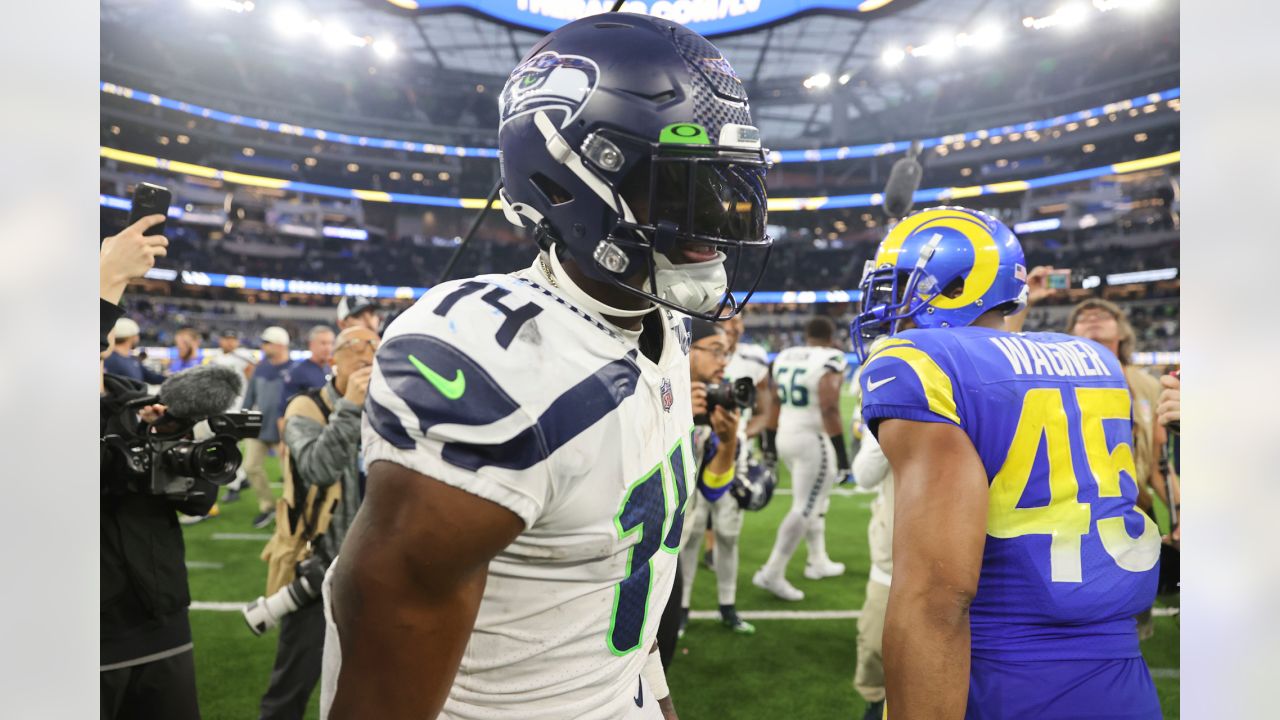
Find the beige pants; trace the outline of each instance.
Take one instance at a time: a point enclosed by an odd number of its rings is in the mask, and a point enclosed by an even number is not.
[[[866,589],[866,596],[857,625],[857,664],[853,683],[856,691],[868,702],[882,701],[885,697],[884,668],[882,652],[882,642],[889,587],[881,583],[869,580]]]
[[[265,459],[269,451],[270,446],[267,442],[256,439],[245,439],[244,444],[244,455],[242,466],[246,473],[250,486],[257,497],[259,512],[264,512],[275,508],[275,499],[269,484],[265,466]]]

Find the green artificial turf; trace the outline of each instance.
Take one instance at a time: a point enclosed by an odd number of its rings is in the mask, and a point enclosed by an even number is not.
[[[860,719],[864,705],[851,686],[855,660],[856,619],[756,620],[756,635],[737,636],[713,620],[691,620],[669,674],[669,682],[681,720]],[[747,517],[741,538],[737,602],[738,610],[856,610],[861,607],[869,564],[866,530],[871,495],[833,495],[827,521],[827,549],[832,558],[847,565],[845,576],[814,581],[802,577],[805,548],[797,550],[786,577],[807,595],[799,604],[782,601],[750,584],[751,576],[768,558],[776,529],[789,507],[791,496],[780,493],[768,507]],[[267,685],[276,647],[276,632],[255,638],[248,630],[238,612],[195,610],[191,612],[200,703],[205,720],[245,720],[257,717],[258,702]],[[250,522],[257,508],[251,492],[246,490],[243,500],[219,505],[219,516],[185,528],[192,598],[198,601],[241,602],[251,600],[264,592],[265,566],[258,558],[269,530],[253,530]],[[1142,645],[1168,718],[1178,718],[1179,618],[1157,617],[1155,637]],[[715,575],[701,566],[694,579],[692,610],[716,610]],[[258,539],[214,539],[225,534],[258,534]],[[274,458],[267,458],[271,478],[279,479]],[[319,717],[315,693],[307,717]],[[1177,596],[1161,599],[1161,605],[1177,605]],[[781,487],[788,487],[784,472]]]

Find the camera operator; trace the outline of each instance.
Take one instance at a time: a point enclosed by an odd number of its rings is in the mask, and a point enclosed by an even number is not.
[[[182,535],[175,511],[203,515],[217,497],[213,492],[184,501],[160,495],[106,491],[127,484],[127,472],[109,457],[104,457],[100,470],[104,490],[100,506],[100,562],[101,584],[100,619],[100,706],[102,718],[198,718],[191,632],[187,616],[189,601]],[[129,280],[142,276],[166,250],[167,242],[163,236],[143,236],[143,232],[165,219],[161,214],[143,218],[117,235],[104,239],[100,253],[100,325],[105,336],[124,311],[117,305]],[[147,397],[147,388],[139,380],[102,373],[100,385],[100,435],[136,432],[164,417],[165,407],[156,403],[141,408],[136,414],[126,410],[126,403]]]
[[[325,627],[319,584],[329,563],[335,558],[358,509],[363,492],[364,476],[360,461],[361,417],[380,336],[363,325],[351,326],[339,333],[333,355],[335,374],[326,385],[297,395],[288,404],[284,418],[283,493],[277,504],[277,528],[261,557],[269,563],[267,596],[245,608],[245,618],[258,635],[279,622],[280,626],[277,654],[268,689],[260,702],[261,720],[302,720],[311,694],[320,677]]]

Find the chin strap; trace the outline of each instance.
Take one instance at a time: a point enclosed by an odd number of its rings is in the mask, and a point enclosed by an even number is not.
[[[592,297],[578,286],[564,270],[555,251],[556,247],[553,243],[548,252],[550,266],[554,274],[553,281],[577,304],[589,310],[607,317],[631,318],[645,315],[657,308],[657,304],[651,304],[646,308],[638,310],[625,310],[610,306]]]

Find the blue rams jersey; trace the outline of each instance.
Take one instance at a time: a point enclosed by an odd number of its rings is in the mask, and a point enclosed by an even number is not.
[[[1095,342],[1056,333],[1011,333],[976,326],[956,329],[912,330],[894,336],[872,353],[861,373],[864,420],[874,429],[877,421],[892,418],[957,425],[970,437],[985,467],[990,484],[986,543],[978,590],[970,610],[973,656],[995,660],[1100,660],[1140,656],[1134,615],[1149,607],[1155,597],[1160,540],[1156,525],[1137,508],[1130,397],[1119,361]]]

